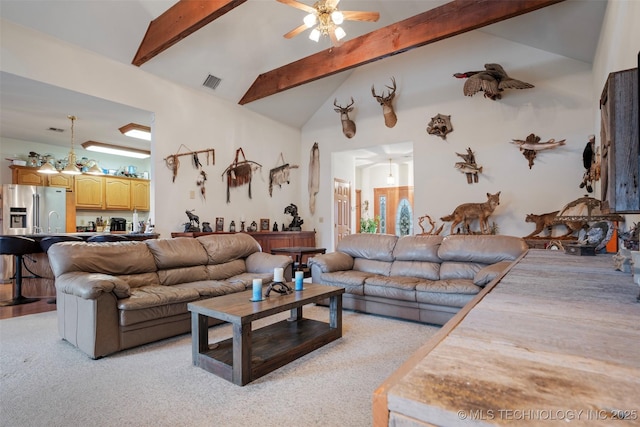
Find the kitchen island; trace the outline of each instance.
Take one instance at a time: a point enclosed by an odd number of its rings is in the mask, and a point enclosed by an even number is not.
[[[24,257],[22,292],[25,297],[56,297],[56,292],[54,282],[54,277],[50,267],[47,255],[43,252],[34,253]],[[123,233],[85,232],[77,232],[75,233],[52,233],[22,234],[19,236],[30,238],[38,242],[47,237],[75,236],[87,240],[94,236],[116,234],[126,237],[127,240],[138,240],[157,239],[160,235],[156,233],[131,233],[127,234]],[[41,276],[34,278],[33,275]]]

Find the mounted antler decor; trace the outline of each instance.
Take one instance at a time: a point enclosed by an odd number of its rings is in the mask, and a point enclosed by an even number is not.
[[[477,183],[478,181],[478,173],[482,173],[482,166],[478,166],[475,159],[475,155],[471,149],[472,148],[467,148],[467,153],[465,154],[456,153],[457,156],[461,157],[464,161],[455,163],[455,168],[466,175],[468,184]]]
[[[519,146],[520,151],[522,151],[525,158],[527,158],[529,163],[529,169],[531,169],[534,164],[534,160],[538,151],[553,149],[563,145],[565,145],[565,140],[555,141],[553,138],[546,142],[540,142],[540,137],[532,133],[524,140],[519,140],[515,139],[511,141],[511,143]]]
[[[236,152],[234,161],[225,170],[222,174],[223,179],[226,174],[227,180],[227,198],[226,202],[230,204],[230,188],[248,184],[248,194],[250,199],[252,198],[251,189],[252,173],[253,175],[254,168],[260,168],[263,166],[256,162],[247,160],[242,148],[238,148]],[[241,153],[243,157],[243,160],[239,160],[239,156]]]
[[[373,84],[371,90],[373,96],[379,103],[382,107],[385,124],[386,127],[391,128],[395,126],[397,122],[397,118],[392,102],[395,96],[396,86],[395,78],[392,76],[392,87],[386,86],[390,91],[386,96],[384,90],[380,96],[376,94],[375,89]]]
[[[353,97],[351,97],[351,102],[345,108],[337,104],[337,97],[334,101],[335,111],[340,113],[340,119],[342,123],[342,129],[343,133],[347,138],[351,138],[355,135],[356,131],[356,126],[353,120],[349,119],[348,113],[352,111],[354,102]]]
[[[290,173],[290,169],[297,168],[300,166],[296,165],[290,165],[284,161],[283,155],[284,154],[280,153],[279,161],[281,160],[283,164],[274,168],[270,170],[269,177],[269,194],[272,198],[272,193],[274,184],[279,186],[281,188],[282,184],[286,183],[289,184],[290,182],[289,177]]]
[[[436,116],[431,118],[431,120],[428,124],[427,128],[427,132],[432,135],[438,136],[445,140],[447,134],[453,131],[453,128],[451,122],[451,116],[449,115],[437,114]]]

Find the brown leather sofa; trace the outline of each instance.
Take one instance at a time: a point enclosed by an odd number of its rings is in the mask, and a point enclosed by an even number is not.
[[[313,257],[308,262],[314,283],[344,287],[343,308],[434,324],[443,325],[477,294],[483,287],[509,268],[517,258],[528,250],[526,242],[520,237],[492,235],[453,235],[445,237],[429,235],[399,237],[391,235],[362,233],[345,236],[338,244],[335,252]]]
[[[189,332],[192,320],[186,305],[190,302],[246,290],[256,277],[271,282],[275,267],[284,267],[286,281],[291,279],[290,266],[292,262],[289,257],[264,253],[256,240],[244,233],[201,236],[197,238],[179,238],[100,243],[77,242],[56,244],[49,248],[48,256],[55,279],[59,334],[94,359],[128,348]]]

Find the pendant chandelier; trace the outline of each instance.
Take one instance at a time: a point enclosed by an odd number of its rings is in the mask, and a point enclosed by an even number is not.
[[[81,174],[80,170],[77,166],[77,160],[74,149],[74,123],[77,117],[72,115],[68,115],[68,117],[71,121],[71,149],[68,156],[68,162],[62,171],[62,173],[73,175]]]

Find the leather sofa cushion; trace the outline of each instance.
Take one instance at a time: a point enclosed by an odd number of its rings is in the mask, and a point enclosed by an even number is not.
[[[119,310],[137,310],[145,308],[183,302],[195,301],[199,298],[199,294],[197,290],[191,289],[180,288],[176,286],[148,286],[132,289],[130,298],[118,300],[117,306]]]
[[[249,235],[244,233],[236,233],[234,234],[213,234],[197,237],[196,240],[200,242],[207,252],[209,260],[209,264],[222,264],[233,260],[245,258],[256,252],[261,252],[261,247],[259,243]]]
[[[364,295],[364,283],[366,278],[374,275],[372,274],[354,270],[346,270],[336,272],[322,273],[321,278],[322,283],[330,285],[343,287],[345,288],[345,292],[357,295]]]
[[[389,276],[391,271],[392,263],[390,262],[371,259],[361,258],[355,258],[354,261],[353,270],[359,271],[367,273]]]
[[[238,259],[230,261],[219,264],[212,264],[206,265],[206,271],[209,279],[214,280],[225,280],[229,278],[246,272],[246,267],[244,259]]]
[[[237,292],[245,291],[245,285],[241,282],[234,282],[205,280],[207,281],[199,281],[179,284],[174,286],[175,288],[184,289],[191,289],[196,290],[201,298],[205,298],[219,296]]]
[[[252,284],[253,279],[261,279],[263,282],[263,284],[268,284],[272,282],[273,276],[273,272],[267,273],[247,273],[240,274],[229,278],[226,281],[230,283],[238,284],[242,284],[245,288],[249,288]]]
[[[73,271],[73,272],[66,273],[55,282],[56,290],[63,293],[73,295],[85,299],[97,299],[102,293],[113,293],[118,298],[126,298],[130,296],[130,288],[123,279],[115,276],[97,273],[90,273]]]
[[[180,237],[169,239],[151,239],[144,241],[153,255],[158,269],[168,269],[191,266],[204,265],[208,263],[208,254],[200,242],[195,239],[187,237]]]
[[[429,235],[427,236],[404,236],[398,239],[393,252],[394,260],[409,261],[424,261],[436,263],[442,262],[437,253],[443,239],[443,236],[433,235]]]
[[[394,260],[393,255],[394,248],[398,239],[396,235],[359,233],[345,236],[337,244],[336,251],[345,253],[355,258],[360,258],[390,262]]]
[[[145,322],[158,322],[158,320],[163,319],[170,318],[174,316],[179,316],[189,312],[187,307],[188,301],[155,306],[149,306],[144,308],[128,310],[118,310],[118,320],[120,324],[120,327],[128,327]]]
[[[154,285],[160,284],[160,280],[158,276],[157,272],[149,272],[150,273],[120,275],[117,277],[127,283],[130,288],[136,288],[141,286]]]
[[[440,264],[432,262],[412,261],[394,261],[391,268],[390,275],[393,276],[405,276],[431,280],[438,280],[440,277]]]
[[[423,303],[437,305],[460,308],[464,307],[467,303],[473,299],[475,295],[467,294],[444,293],[432,292],[420,292],[416,291],[416,298],[419,303]]]
[[[455,279],[474,279],[476,273],[486,266],[485,264],[466,262],[443,262],[440,266],[440,280]]]
[[[123,241],[121,242],[98,243],[76,242],[61,242],[49,247],[48,255],[52,271],[56,277],[71,271],[79,271],[117,275],[139,274],[157,271],[154,258],[144,241]]]
[[[351,256],[341,252],[332,252],[325,254],[319,255],[309,258],[308,263],[309,266],[317,265],[323,273],[344,270],[353,270],[354,258]]]
[[[416,292],[434,292],[439,293],[462,294],[467,294],[474,295],[480,292],[481,288],[473,284],[473,280],[459,279],[452,280],[440,280],[436,281],[422,282],[416,285]]]
[[[447,261],[470,262],[475,262],[487,264],[491,264],[506,260],[514,260],[529,249],[526,243],[522,238],[513,236],[493,235],[484,235],[480,236],[468,235],[449,235],[443,239],[442,243],[438,249],[438,256],[443,260]]]
[[[422,281],[418,278],[394,276],[389,277],[376,275],[368,278],[365,280],[364,291],[364,295],[395,299],[407,301],[416,301],[415,291],[416,285]]]
[[[196,265],[198,266],[193,266],[160,270],[158,272],[158,276],[162,285],[172,285],[189,282],[208,280],[209,276],[205,265]]]

